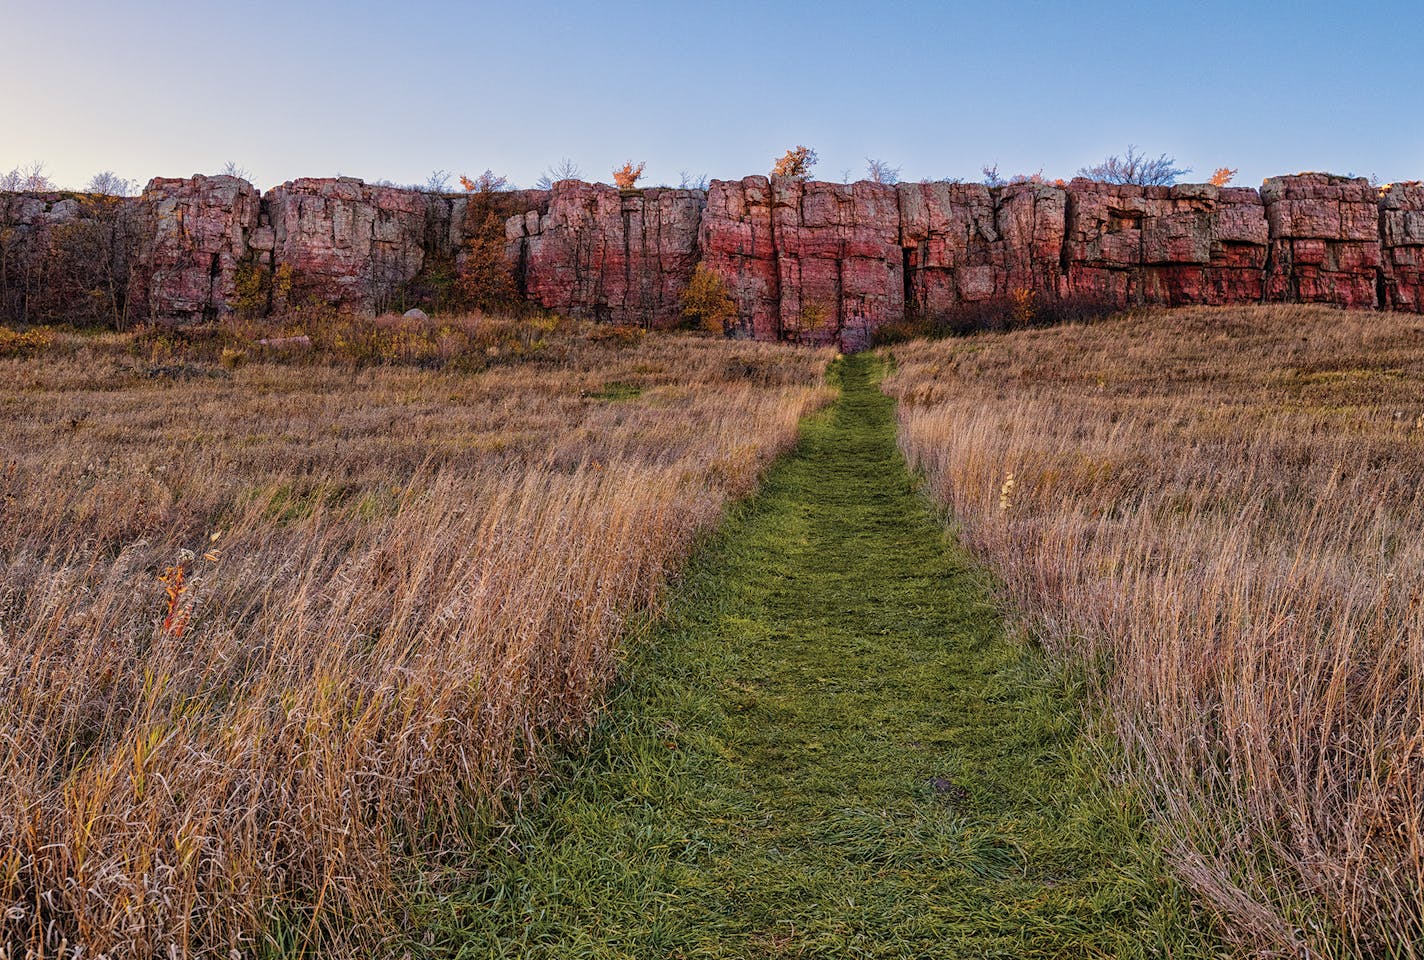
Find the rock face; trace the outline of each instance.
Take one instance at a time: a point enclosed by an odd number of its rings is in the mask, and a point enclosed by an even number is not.
[[[368,185],[352,178],[326,179],[303,178],[274,187],[264,198],[265,227],[254,246],[270,254],[272,263],[291,267],[293,296],[313,299],[364,312],[381,312],[391,307],[398,287],[416,276],[424,265],[431,198],[419,191]]]
[[[752,176],[739,181],[713,181],[710,185],[705,212],[700,226],[699,241],[703,264],[725,280],[738,309],[739,332],[759,340],[779,340],[781,329],[780,281],[772,222],[772,196],[768,177]]]
[[[620,190],[611,186],[567,180],[553,186],[546,212],[534,210],[508,218],[505,225],[507,255],[519,274],[525,295],[547,308],[590,319],[625,324],[664,326],[677,322],[681,314],[679,299],[698,261],[698,227],[706,201],[704,191],[677,189]]]
[[[441,195],[342,178],[293,180],[261,196],[248,182],[226,176],[152,180],[139,198],[120,199],[59,192],[0,194],[0,312],[5,319],[194,322],[223,318],[235,309],[280,311],[287,305],[244,292],[248,277],[285,270],[293,298],[360,312],[449,304],[458,271],[502,281],[506,268],[513,291],[550,309],[602,321],[662,327],[681,321],[680,297],[699,262],[724,279],[738,310],[736,333],[756,338],[864,345],[880,326],[908,315],[954,319],[955,311],[1004,316],[1021,299],[1038,306],[1307,302],[1424,311],[1424,185],[1403,182],[1377,191],[1362,179],[1304,174],[1270,179],[1261,190],[1194,185],[1140,188],[1075,180],[1068,184],[1023,183],[999,187],[963,183],[837,184],[758,176],[712,183],[709,191],[662,188],[631,190],[567,180],[543,190]]]
[[[1383,263],[1384,299],[1380,305],[1396,310],[1424,312],[1424,184],[1411,182],[1390,185],[1381,192],[1380,207],[1381,250]]]
[[[1381,263],[1380,213],[1377,192],[1366,180],[1312,173],[1266,179],[1261,191],[1269,225],[1270,251],[1266,280],[1266,298],[1271,301],[1333,304],[1349,308],[1371,308],[1377,306]]]
[[[899,243],[899,207],[894,187],[866,182],[847,185],[750,176],[740,181],[713,181],[700,234],[704,263],[726,280],[739,309],[742,331],[759,339],[789,339],[813,342],[833,341],[844,328],[876,327],[903,314],[905,290],[903,264]]]
[[[1267,222],[1262,204],[1255,190],[1199,185],[1152,187],[1105,184],[1077,178],[1068,185],[1064,256],[1066,279],[1064,295],[1123,306],[1141,304],[1220,304],[1260,300],[1267,254]]]
[[[26,322],[85,321],[124,325],[128,316],[127,292],[137,199],[47,191],[43,193],[0,193],[0,317]]]
[[[1020,184],[992,189],[983,184],[937,183],[900,184],[898,188],[900,239],[909,305],[922,316],[937,316],[964,306],[1007,299],[1015,290],[1030,290],[1039,298],[1053,298],[1061,290],[1061,257],[1064,234],[1065,193],[1046,185]]]
[[[174,322],[211,321],[231,314],[236,296],[237,269],[249,252],[249,240],[259,227],[259,194],[249,182],[230,176],[197,176],[187,180],[158,178],[150,181],[139,200],[139,238],[130,276],[128,298],[135,317]]]

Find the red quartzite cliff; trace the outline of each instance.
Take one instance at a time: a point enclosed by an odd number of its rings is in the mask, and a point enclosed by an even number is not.
[[[1424,312],[1424,183],[1393,184],[1381,192],[1380,203],[1381,252],[1383,261],[1384,301],[1380,304],[1396,310]]]
[[[607,185],[565,180],[553,186],[544,212],[533,210],[509,218],[504,226],[508,255],[525,295],[550,309],[590,319],[626,324],[665,326],[676,323],[682,314],[679,299],[698,263],[698,228],[707,198],[702,190],[659,188],[625,191]]]
[[[1121,305],[1144,304],[1186,305],[1255,302],[1261,299],[1268,238],[1265,211],[1255,190],[1200,185],[1150,186],[1112,185],[1077,179],[1068,184],[1064,255],[1066,286],[1063,295]]]
[[[1377,307],[1382,268],[1379,191],[1364,180],[1325,175],[1321,173],[1267,179],[1261,190],[1269,228],[1270,255],[1267,263],[1266,299],[1281,302],[1329,303],[1351,308]]]
[[[62,193],[0,194],[0,312],[23,322],[72,318],[198,322],[223,318],[238,308],[243,271],[284,272],[293,298],[363,312],[403,309],[452,276],[474,245],[504,251],[517,292],[547,309],[614,323],[665,326],[680,322],[682,293],[699,263],[725,280],[738,312],[733,331],[743,336],[862,345],[876,328],[909,315],[934,319],[965,310],[1004,310],[1024,298],[1036,306],[1080,300],[1106,306],[1305,302],[1424,311],[1424,187],[1410,182],[1377,189],[1361,179],[1304,173],[1267,180],[1261,190],[1203,185],[1140,187],[1075,180],[1063,186],[1032,182],[993,187],[969,183],[839,184],[759,176],[712,182],[709,189],[632,189],[564,180],[548,190],[452,195],[370,184],[348,178],[294,180],[261,194],[246,181],[227,176],[155,179],[137,199]],[[255,309],[279,312],[291,305],[269,300]]]

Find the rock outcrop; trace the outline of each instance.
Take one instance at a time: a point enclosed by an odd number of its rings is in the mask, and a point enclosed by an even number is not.
[[[1201,184],[1151,187],[1105,184],[1077,178],[1068,185],[1064,256],[1066,282],[1063,295],[1122,306],[1148,304],[1172,305],[1250,302],[1261,299],[1268,240],[1266,216],[1256,191]]]
[[[1348,308],[1371,308],[1378,305],[1379,272],[1382,264],[1378,191],[1363,178],[1347,178],[1318,173],[1268,178],[1260,191],[1269,224],[1270,250],[1264,290],[1269,301],[1332,304]]]
[[[1107,307],[1287,301],[1424,311],[1424,185],[1406,182],[1377,190],[1362,179],[1305,174],[1269,179],[1260,190],[1202,185],[1136,187],[1075,180],[1067,185],[1032,182],[996,187],[966,183],[837,184],[758,176],[712,183],[708,191],[664,188],[630,190],[566,180],[547,190],[441,195],[342,178],[293,180],[261,195],[249,183],[229,176],[154,179],[137,199],[55,193],[0,194],[0,309],[6,319],[194,322],[222,318],[238,307],[259,313],[313,300],[344,310],[371,312],[450,303],[458,274],[508,276],[510,290],[552,310],[608,322],[664,327],[681,320],[680,297],[699,263],[724,279],[738,312],[734,332],[755,338],[864,344],[878,327],[908,315],[953,319],[957,310],[981,317],[1026,301],[1033,309],[1089,303]],[[292,304],[251,296],[247,277],[288,276]]]
[[[1424,183],[1411,182],[1390,185],[1381,192],[1380,209],[1381,250],[1383,266],[1383,301],[1380,305],[1396,310],[1424,312]]]
[[[424,265],[430,221],[440,219],[438,210],[433,217],[431,196],[414,190],[369,185],[353,178],[325,179],[304,178],[282,184],[267,193],[263,200],[264,225],[251,246],[270,255],[270,264],[286,264],[291,268],[293,297],[312,299],[363,312],[381,312],[393,307],[396,290],[417,275]],[[444,232],[448,236],[448,212]]]
[[[124,325],[128,317],[129,268],[136,236],[133,220],[138,207],[137,199],[61,192],[0,194],[0,315],[24,322],[87,321]]]
[[[188,179],[153,179],[139,198],[137,219],[139,236],[131,269],[128,298],[134,317],[170,322],[198,322],[215,320],[233,313],[238,267],[248,257],[249,241],[258,228],[260,209],[258,191],[248,182],[233,176],[198,176]]]
[[[1062,288],[1061,265],[1065,218],[1065,191],[1048,185],[1026,183],[994,188],[981,184],[936,182],[904,184],[898,186],[900,237],[910,307],[922,316],[939,316],[965,306],[1007,300],[1015,290],[1028,290],[1041,300],[1056,297]]]
[[[707,199],[704,191],[681,189],[620,190],[612,186],[567,180],[554,185],[545,211],[533,210],[506,219],[507,256],[516,267],[525,295],[547,308],[590,319],[625,324],[664,326],[677,322],[681,313],[679,299],[698,261],[698,228]]]
[[[895,187],[865,182],[847,185],[754,176],[738,181],[713,181],[701,229],[702,262],[725,279],[739,308],[741,331],[759,339],[790,339],[815,342],[833,341],[843,327],[875,327],[904,313],[905,284],[899,238],[899,209]]]

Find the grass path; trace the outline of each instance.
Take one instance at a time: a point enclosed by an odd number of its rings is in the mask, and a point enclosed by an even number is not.
[[[915,490],[895,445],[892,405],[875,387],[876,360],[861,355],[841,363],[842,399],[806,425],[801,444],[692,566],[664,620],[637,646],[622,693],[558,788],[512,831],[479,883],[427,907],[418,956],[554,958],[1202,956],[1208,952],[1181,895],[1164,881],[1122,796],[1100,788],[1077,730],[1067,683],[1006,637],[986,583]]]

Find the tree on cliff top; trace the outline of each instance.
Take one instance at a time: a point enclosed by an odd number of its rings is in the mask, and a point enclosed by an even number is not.
[[[536,188],[546,190],[552,189],[555,184],[567,180],[581,180],[582,172],[578,164],[569,158],[563,158],[559,163],[552,166],[536,181]]]
[[[37,161],[25,167],[17,167],[7,172],[0,172],[0,191],[13,192],[25,191],[42,192],[55,190],[56,186],[45,172],[45,162]]]
[[[489,193],[500,192],[508,189],[508,178],[494,174],[492,170],[488,169],[473,179],[464,175],[459,176],[460,186],[468,193]]]
[[[1236,169],[1223,166],[1215,170],[1208,182],[1213,185],[1220,187],[1227,186],[1234,178],[1238,172]]]
[[[872,158],[867,158],[867,175],[869,180],[878,184],[893,185],[899,182],[900,168],[890,166],[887,162]]]
[[[636,165],[630,160],[612,172],[615,183],[620,189],[627,190],[633,189],[637,181],[642,178],[645,167],[645,162],[640,162]]]
[[[112,171],[105,170],[95,174],[90,180],[84,192],[94,194],[115,197],[128,197],[134,192],[135,184],[128,179],[119,177]]]
[[[1130,145],[1124,157],[1113,155],[1096,165],[1079,169],[1079,175],[1094,180],[1108,183],[1147,186],[1174,185],[1180,177],[1190,172],[1190,168],[1176,168],[1176,159],[1163,154],[1155,159],[1149,158],[1134,145]]]
[[[772,176],[806,180],[810,178],[811,169],[819,160],[814,150],[802,145],[798,145],[792,149],[788,150],[785,155],[776,161],[771,172]]]

